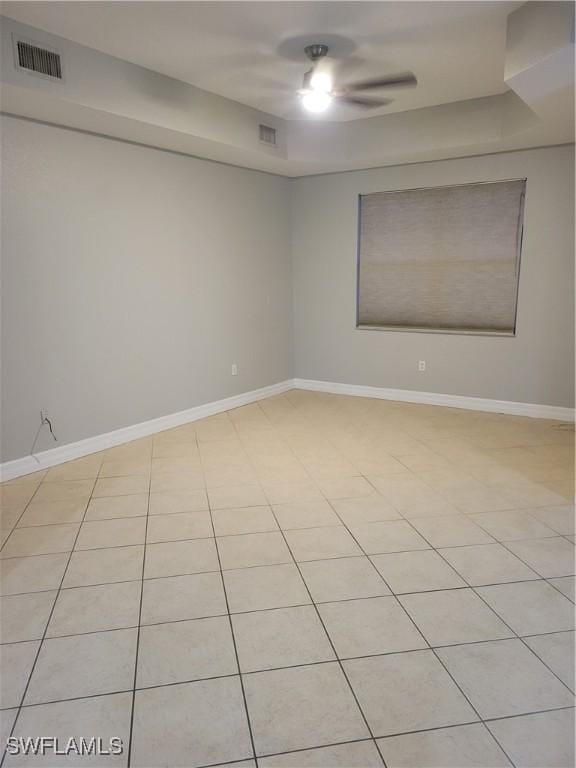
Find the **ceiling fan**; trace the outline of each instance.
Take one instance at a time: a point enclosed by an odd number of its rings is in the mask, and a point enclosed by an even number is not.
[[[350,83],[340,86],[334,84],[330,72],[323,68],[321,63],[327,55],[329,50],[328,46],[324,44],[312,44],[305,47],[304,51],[306,55],[313,63],[313,67],[305,73],[302,87],[298,93],[306,110],[313,112],[323,112],[334,100],[338,103],[368,109],[378,108],[391,103],[393,99],[379,98],[374,98],[362,95],[365,91],[372,91],[387,88],[410,87],[417,85],[417,80],[413,72],[406,72]]]

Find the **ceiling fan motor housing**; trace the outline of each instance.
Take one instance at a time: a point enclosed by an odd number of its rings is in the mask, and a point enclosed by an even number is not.
[[[329,49],[327,45],[323,44],[312,44],[305,47],[305,53],[311,61],[315,62],[323,58],[327,55]]]

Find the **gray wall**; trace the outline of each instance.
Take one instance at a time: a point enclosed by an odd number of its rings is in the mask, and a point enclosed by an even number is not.
[[[293,246],[295,377],[480,397],[569,407],[573,405],[574,314],[573,197],[572,181],[574,161],[573,147],[559,147],[304,178],[294,181],[292,231]],[[525,219],[516,338],[432,334],[355,329],[356,252],[357,244],[357,196],[362,193],[527,177]],[[427,372],[418,373],[417,360],[427,360]]]
[[[290,180],[12,118],[3,118],[2,284],[2,461],[28,455],[42,408],[49,409],[61,445],[297,376],[305,378],[566,406],[572,406],[574,330],[573,317],[573,149],[562,147]],[[357,195],[366,192],[520,177],[528,177],[525,228],[516,339],[355,330]],[[427,360],[427,373],[417,373],[417,360]],[[239,364],[239,377],[231,377],[231,363]],[[44,438],[38,449],[54,445]]]
[[[39,409],[45,407],[53,417],[60,445],[287,379],[292,373],[290,242],[290,180],[221,165],[11,118],[3,118],[2,281],[2,461],[28,455],[39,420]],[[231,377],[231,363],[239,364],[239,377]],[[53,446],[45,438],[38,448]]]

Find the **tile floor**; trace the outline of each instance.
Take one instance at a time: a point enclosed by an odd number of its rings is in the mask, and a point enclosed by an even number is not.
[[[573,433],[567,424],[426,406],[294,391],[6,483],[1,488],[2,550],[0,554],[1,735],[122,738],[125,750],[118,757],[5,756],[4,765],[199,767],[203,766],[448,768],[501,767],[563,768],[573,765],[574,701],[574,578]]]

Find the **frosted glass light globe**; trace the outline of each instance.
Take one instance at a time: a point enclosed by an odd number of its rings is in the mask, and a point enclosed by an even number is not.
[[[311,112],[317,113],[325,111],[329,106],[332,100],[332,98],[329,93],[321,90],[310,90],[302,96],[302,101],[304,108]]]

